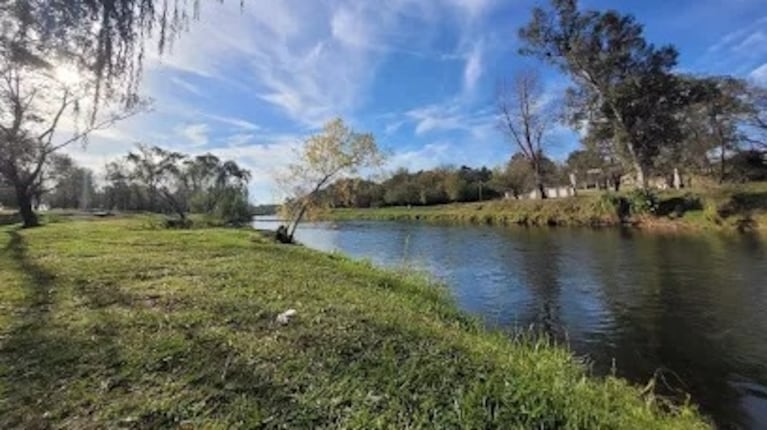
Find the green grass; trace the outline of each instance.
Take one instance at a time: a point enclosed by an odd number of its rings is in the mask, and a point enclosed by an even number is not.
[[[370,209],[334,209],[321,214],[321,218],[332,220],[372,220],[417,221],[503,225],[555,226],[612,226],[624,224],[653,229],[720,229],[758,231],[767,231],[767,182],[719,187],[705,190],[686,190],[658,192],[659,208],[657,214],[633,213],[628,209],[632,194],[589,191],[582,192],[575,198],[536,200],[497,200],[474,203],[464,203],[432,206],[390,207]]]
[[[567,350],[538,341],[489,332],[458,312],[441,289],[423,280],[381,270],[331,254],[323,254],[295,246],[275,245],[253,231],[220,229],[156,230],[144,218],[61,222],[30,230],[2,227],[0,237],[0,428],[572,428],[687,429],[708,427],[692,406],[674,406],[615,377],[595,378]],[[292,307],[298,315],[285,326],[274,323],[276,315]]]

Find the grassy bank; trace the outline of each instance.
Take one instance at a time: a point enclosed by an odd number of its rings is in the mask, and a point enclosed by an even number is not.
[[[505,225],[522,225],[539,226],[548,225],[571,226],[609,226],[627,224],[643,228],[662,229],[700,229],[767,230],[767,183],[761,183],[703,190],[659,192],[654,196],[658,199],[649,207],[634,193],[616,193],[587,191],[574,198],[539,200],[499,200],[485,202],[416,207],[390,207],[371,209],[334,209],[321,214],[322,218],[332,220],[386,220]]]
[[[403,428],[706,428],[706,424],[689,407],[669,408],[663,402],[616,378],[589,378],[582,365],[563,349],[488,333],[456,311],[439,289],[425,282],[374,269],[367,265],[293,246],[275,245],[253,231],[220,229],[174,230],[153,229],[145,220],[113,219],[63,222],[25,231],[3,226],[0,235],[0,428]],[[276,324],[275,316],[292,307],[298,314],[285,325]]]

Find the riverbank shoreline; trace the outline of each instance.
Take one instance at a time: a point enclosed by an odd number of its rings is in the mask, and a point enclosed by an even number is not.
[[[326,210],[317,214],[317,219],[331,221],[366,220],[391,221],[417,221],[450,224],[482,224],[489,225],[615,227],[630,227],[643,230],[665,232],[679,231],[692,232],[704,230],[767,233],[767,184],[756,184],[748,187],[737,187],[711,191],[678,191],[658,193],[652,208],[641,211],[635,209],[631,195],[625,194],[590,192],[572,198],[537,200],[497,200],[482,202],[424,206],[368,208],[339,208]]]
[[[154,427],[313,427],[348,428],[421,427],[620,428],[709,428],[692,406],[674,406],[616,377],[592,377],[582,362],[566,350],[546,342],[490,332],[458,310],[438,286],[409,274],[387,271],[334,254],[326,254],[296,246],[278,245],[253,230],[214,228],[186,230],[159,229],[142,219],[117,219],[62,222],[32,229],[2,228],[0,268],[0,303],[6,311],[0,318],[0,387],[6,400],[0,407],[0,425],[7,428],[36,426],[109,427],[121,426]],[[277,318],[292,308],[294,317]]]

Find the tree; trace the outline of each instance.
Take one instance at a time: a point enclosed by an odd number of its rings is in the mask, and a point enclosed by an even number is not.
[[[525,71],[516,75],[510,88],[500,88],[498,96],[498,107],[500,114],[501,128],[509,139],[516,145],[518,150],[530,164],[535,180],[536,187],[539,191],[542,198],[546,198],[542,168],[542,160],[544,156],[543,146],[545,136],[552,122],[551,114],[546,113],[543,104],[543,95],[539,77],[537,73],[532,71]]]
[[[145,187],[148,191],[150,211],[161,211],[156,197],[160,197],[172,210],[178,214],[181,221],[185,221],[188,208],[178,196],[182,182],[182,173],[180,165],[187,157],[183,154],[158,147],[139,144],[137,152],[130,152],[126,157],[126,161],[131,168],[129,177]]]
[[[50,207],[56,208],[79,209],[83,210],[88,208],[96,195],[96,190],[94,185],[93,172],[89,169],[77,166],[73,160],[68,156],[62,155],[56,155],[51,163],[50,173],[47,181],[52,183],[52,189],[44,198]]]
[[[572,78],[576,86],[568,91],[571,123],[578,125],[586,124],[589,131],[608,137],[615,146],[615,153],[635,170],[638,184],[646,187],[646,171],[662,146],[679,138],[679,128],[675,117],[682,102],[675,78],[671,71],[676,64],[678,54],[672,46],[657,48],[644,39],[642,26],[631,15],[622,15],[615,11],[579,11],[577,0],[552,0],[552,10],[534,8],[532,19],[519,33],[524,45],[520,53],[536,56],[560,68]]]
[[[600,154],[595,151],[587,149],[577,150],[570,153],[565,163],[567,167],[571,172],[580,176],[586,176],[591,169],[600,169],[603,164],[603,160]]]
[[[466,180],[463,176],[460,171],[451,171],[445,179],[444,187],[448,198],[451,202],[458,202],[465,201],[469,186]]]
[[[184,1],[148,0],[4,0],[0,5],[0,44],[9,45],[21,42],[28,46],[44,46],[48,53],[76,66],[78,70],[89,75],[95,84],[91,95],[95,101],[92,105],[94,113],[102,100],[117,98],[129,105],[137,93],[142,71],[146,43],[152,41],[157,43],[157,50],[161,53],[199,15],[199,0]]]
[[[32,49],[36,47],[24,41],[17,41],[12,44],[0,44],[0,135],[0,175],[14,187],[18,206],[25,228],[39,224],[32,206],[42,193],[44,184],[44,172],[51,161],[51,157],[63,148],[77,142],[85,142],[92,131],[106,128],[141,111],[145,105],[141,103],[134,103],[130,108],[120,109],[85,122],[79,121],[81,106],[94,90],[93,81],[66,82],[57,75],[63,66],[46,60],[43,51]],[[69,134],[58,133],[62,121],[75,130]]]
[[[355,132],[344,124],[342,119],[338,118],[325,123],[322,132],[307,139],[298,155],[298,160],[289,166],[287,176],[278,178],[293,195],[290,207],[291,223],[286,233],[286,241],[292,241],[297,227],[310,207],[315,204],[318,193],[340,176],[354,175],[364,168],[380,166],[383,161],[383,156],[379,150],[372,134]]]
[[[680,164],[692,170],[703,171],[709,167],[712,150],[717,150],[719,161],[719,179],[722,183],[726,177],[726,162],[727,154],[737,151],[745,137],[742,129],[748,114],[753,110],[747,99],[747,87],[745,82],[735,78],[724,76],[699,78],[695,77],[684,77],[684,83],[688,88],[688,105],[680,112],[680,121],[683,138],[668,148],[656,162],[656,166],[665,164],[665,170]]]
[[[105,167],[105,179],[107,184],[104,188],[104,200],[106,209],[111,210],[115,209],[122,210],[136,210],[140,208],[137,201],[140,194],[134,185],[130,180],[130,174],[125,163],[114,161],[109,163]]]
[[[748,104],[748,108],[745,123],[746,133],[745,140],[755,147],[767,150],[767,88],[755,85],[751,85],[747,89],[746,103]]]
[[[519,198],[523,194],[538,186],[535,178],[535,174],[528,160],[522,155],[518,153],[512,156],[502,177],[501,182],[505,187],[515,198]]]
[[[248,218],[248,196],[247,185],[251,176],[249,171],[242,168],[233,161],[222,161],[213,154],[204,154],[184,161],[182,171],[180,175],[183,186],[179,193],[192,212],[213,213],[222,219],[231,222],[239,222]]]

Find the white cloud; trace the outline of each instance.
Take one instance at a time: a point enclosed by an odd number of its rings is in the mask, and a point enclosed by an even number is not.
[[[767,86],[767,63],[765,63],[750,72],[749,77],[752,81],[758,84],[758,85]]]
[[[492,0],[447,0],[447,3],[457,7],[468,13],[469,17],[473,19],[478,17],[486,13],[491,9],[495,2]]]
[[[471,91],[475,88],[478,81],[483,73],[483,66],[482,62],[483,58],[482,42],[476,42],[467,57],[464,72],[464,87],[466,91]]]
[[[333,15],[331,21],[331,30],[333,37],[347,45],[358,48],[366,48],[371,46],[371,39],[370,28],[362,15],[354,12],[349,7],[340,7]]]
[[[298,136],[286,135],[278,135],[276,136],[267,136],[260,139],[256,137],[252,138],[253,141],[263,140],[262,142],[245,146],[231,146],[223,148],[216,148],[212,152],[221,158],[236,160],[238,164],[250,170],[252,176],[250,186],[251,199],[258,203],[264,203],[281,202],[286,196],[277,183],[275,179],[295,159],[295,155],[300,143]],[[228,142],[233,145],[238,142]]]
[[[239,134],[235,134],[230,136],[225,139],[225,143],[230,147],[240,147],[248,144],[252,142],[255,136],[252,134],[241,133]]]
[[[739,29],[726,34],[722,37],[713,45],[708,48],[708,53],[713,53],[729,49],[739,46],[743,41],[748,39],[756,29],[758,32],[762,25],[767,24],[767,15],[756,20],[751,24]]]
[[[475,141],[451,141],[447,140],[433,142],[416,149],[400,151],[394,154],[386,165],[388,169],[406,168],[411,171],[416,171],[450,165],[455,166],[465,165],[494,167],[503,164],[511,153],[508,145],[501,140]],[[506,155],[499,157],[498,153]]]
[[[744,39],[737,44],[733,49],[737,51],[743,52],[747,52],[755,50],[759,52],[763,51],[765,48],[765,44],[767,44],[767,32],[760,30],[758,30],[750,34]]]
[[[706,53],[697,60],[693,69],[707,73],[722,73],[740,75],[746,75],[757,64],[763,62],[767,51],[767,32],[765,28],[767,24],[767,16],[763,16],[746,25],[725,35],[707,49]]]
[[[176,129],[177,134],[185,138],[194,146],[198,147],[207,145],[209,141],[209,137],[210,127],[205,123],[195,123],[181,126]]]
[[[392,168],[406,168],[409,170],[414,171],[432,168],[447,163],[450,152],[450,144],[446,142],[439,142],[427,144],[420,148],[408,151],[401,151],[394,154],[387,164]]]
[[[262,127],[254,123],[240,118],[211,114],[201,114],[205,117],[225,124],[231,125],[237,128],[244,130],[253,131],[258,130]]]
[[[444,103],[433,104],[410,110],[404,114],[415,123],[415,135],[422,135],[434,131],[446,131],[457,130],[467,132],[476,138],[487,137],[494,127],[496,120],[495,114],[487,108],[473,111],[466,111],[457,100]]]
[[[179,77],[174,76],[170,78],[171,82],[177,86],[189,92],[198,96],[202,94],[202,93],[198,87]]]
[[[386,135],[390,135],[396,133],[405,123],[405,121],[396,121],[386,125],[384,131]]]
[[[154,54],[147,59],[145,89],[158,100],[158,110],[131,129],[124,128],[99,136],[99,143],[76,157],[91,166],[103,166],[104,162],[126,153],[139,140],[192,154],[209,150],[224,158],[231,158],[254,171],[252,191],[259,201],[274,200],[266,194],[276,193],[271,176],[275,170],[287,164],[298,141],[294,136],[266,136],[261,126],[302,133],[336,115],[352,117],[367,100],[379,67],[392,52],[438,58],[452,55],[458,66],[454,84],[463,92],[474,89],[484,74],[488,47],[481,36],[478,18],[487,14],[496,0],[391,0],[379,3],[336,0],[309,2],[302,0],[260,0],[256,3],[246,2],[242,12],[238,1],[202,2],[201,18],[161,57]],[[488,136],[492,128],[491,114],[477,112],[450,98],[451,102],[426,106],[392,118],[385,133],[394,133],[404,124],[413,124],[417,134],[454,130],[466,132],[473,137]],[[456,147],[442,141],[396,156],[414,166],[429,160],[448,159]],[[229,101],[234,91],[238,108],[254,102],[258,124],[250,120],[250,110],[244,118],[231,116],[232,111],[239,116],[242,110],[215,108]],[[434,36],[457,22],[460,35],[454,46],[436,46]],[[291,120],[287,127],[280,116]],[[462,74],[459,61],[466,61]]]

